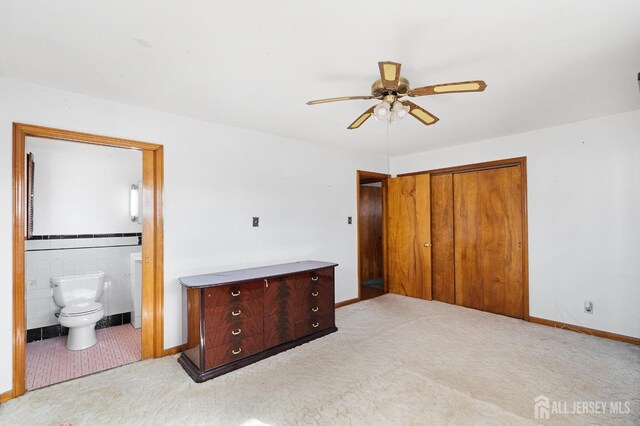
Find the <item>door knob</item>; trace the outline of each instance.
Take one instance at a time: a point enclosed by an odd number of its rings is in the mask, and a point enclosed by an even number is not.
[[[424,247],[430,247],[433,245],[429,243],[424,243]]]

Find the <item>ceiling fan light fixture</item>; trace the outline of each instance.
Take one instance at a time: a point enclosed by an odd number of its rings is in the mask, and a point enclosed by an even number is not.
[[[350,125],[347,129],[357,129],[368,119],[373,115],[378,120],[389,124],[410,115],[425,125],[432,125],[439,121],[438,117],[416,104],[407,100],[402,101],[398,99],[408,96],[412,98],[431,95],[468,92],[483,92],[487,86],[486,82],[482,80],[465,81],[424,86],[410,89],[409,81],[401,75],[401,63],[387,61],[378,63],[380,78],[371,85],[371,95],[339,97],[308,101],[307,105],[313,105],[341,101],[378,99],[381,103],[371,106]],[[640,72],[637,79],[640,85]]]
[[[393,105],[393,110],[397,119],[402,119],[408,115],[409,107],[404,105],[399,101],[395,101]]]
[[[391,112],[391,105],[387,102],[383,102],[379,104],[374,108],[374,115],[378,120],[387,121]]]

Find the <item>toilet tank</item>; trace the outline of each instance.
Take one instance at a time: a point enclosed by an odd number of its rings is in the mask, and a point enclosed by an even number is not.
[[[54,302],[59,306],[63,307],[80,303],[94,301],[98,301],[102,294],[104,283],[105,273],[100,271],[90,273],[70,276],[58,276],[50,278],[53,289]]]

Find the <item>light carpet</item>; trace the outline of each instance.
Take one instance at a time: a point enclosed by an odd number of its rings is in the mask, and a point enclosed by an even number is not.
[[[336,310],[338,332],[202,384],[195,384],[172,357],[140,362],[34,391],[0,406],[0,423],[9,425],[62,424],[82,425],[123,424],[317,425],[550,424],[640,424],[640,347],[436,302],[430,302],[393,295],[384,296]],[[587,402],[620,402],[621,413],[570,413],[575,406],[581,411],[590,411]],[[540,395],[549,397],[550,420],[534,420],[534,398]],[[563,403],[568,414],[552,412]]]

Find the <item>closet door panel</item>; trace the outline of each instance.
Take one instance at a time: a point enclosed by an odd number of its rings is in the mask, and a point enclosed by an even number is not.
[[[523,300],[522,257],[521,245],[522,239],[522,212],[520,167],[509,167],[485,172],[479,176],[480,185],[485,189],[482,193],[482,238],[485,254],[482,259],[484,300],[485,310],[513,317],[522,318],[524,314]]]
[[[453,174],[431,176],[431,213],[432,265],[432,295],[434,300],[450,303],[455,303],[454,245],[454,235]]]
[[[480,214],[478,202],[478,172],[470,172],[453,175],[455,255],[455,303],[466,307],[483,310],[483,298],[484,300],[480,263],[481,254],[479,245],[480,237]]]
[[[504,168],[458,174],[454,175],[454,207],[456,295],[456,304],[519,318],[524,317],[523,294],[522,232],[521,173],[520,167],[506,167]]]
[[[388,180],[388,250],[389,272],[389,291],[393,293],[431,300],[431,268],[430,181],[430,174],[419,175],[394,178]]]

